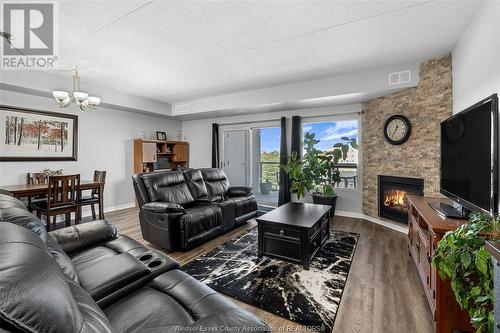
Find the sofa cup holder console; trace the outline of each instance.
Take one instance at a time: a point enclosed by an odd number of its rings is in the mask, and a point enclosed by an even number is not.
[[[143,255],[138,256],[139,261],[144,262],[150,261],[154,256],[153,254],[147,253],[145,254],[141,254]]]
[[[155,269],[163,265],[164,264],[163,260],[155,259],[157,260],[151,260],[153,261],[149,262],[147,266],[151,269]]]
[[[138,255],[137,258],[140,262],[146,266],[152,271],[158,270],[158,269],[162,268],[165,264],[164,260],[158,257],[153,253],[149,252],[145,252],[145,253]]]

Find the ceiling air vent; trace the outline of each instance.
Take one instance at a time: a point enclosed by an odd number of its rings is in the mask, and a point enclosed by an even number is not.
[[[389,73],[388,76],[389,85],[396,85],[400,84],[409,83],[411,82],[411,70],[406,70],[404,71]]]
[[[175,104],[174,107],[174,114],[184,114],[189,112],[189,104]]]

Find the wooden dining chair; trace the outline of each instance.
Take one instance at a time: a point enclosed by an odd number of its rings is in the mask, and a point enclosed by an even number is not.
[[[40,173],[33,173],[27,172],[26,184],[29,185],[47,184],[47,178],[44,174]],[[31,213],[33,211],[30,207],[34,199],[35,201],[42,200],[46,200],[47,196],[45,195],[39,195],[34,197],[28,196],[27,201],[27,206]]]
[[[99,204],[100,200],[99,196],[104,194],[99,192],[97,189],[92,189],[91,195],[89,196],[81,196],[79,202],[80,210],[79,208],[80,220],[81,218],[81,211],[82,211],[81,207],[90,205],[91,207],[93,221],[97,219],[95,207],[96,204]],[[106,171],[102,171],[96,170],[94,172],[94,176],[93,180],[94,182],[98,182],[105,183],[106,175]]]
[[[50,176],[48,180],[48,193],[47,200],[34,202],[31,205],[31,209],[36,210],[37,215],[40,219],[43,214],[46,217],[47,229],[52,231],[52,226],[56,224],[58,214],[59,215],[65,215],[66,227],[71,223],[71,213],[75,213],[75,223],[79,222],[78,206],[79,200],[80,174],[75,175]]]

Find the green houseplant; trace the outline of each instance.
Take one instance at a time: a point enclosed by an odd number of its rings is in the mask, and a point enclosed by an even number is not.
[[[332,206],[331,213],[334,214],[336,203],[338,196],[335,192],[335,184],[340,182],[340,173],[338,169],[338,162],[347,158],[349,147],[359,149],[356,140],[345,137],[341,138],[343,142],[336,143],[331,150],[324,152],[317,149],[314,147],[321,141],[316,139],[314,133],[306,133],[304,137],[304,145],[305,153],[301,160],[294,151],[286,164],[281,166],[285,172],[289,175],[291,183],[290,191],[296,193],[298,198],[304,196],[306,191],[311,194],[315,203],[322,204],[326,204]]]
[[[477,333],[492,332],[494,327],[493,298],[494,293],[493,278],[494,270],[491,256],[485,249],[485,240],[500,240],[500,220],[498,216],[492,217],[482,213],[472,213],[469,222],[452,231],[446,233],[438,245],[433,257],[433,265],[438,267],[441,279],[449,278],[456,298],[460,306],[468,312],[471,318],[471,323]]]

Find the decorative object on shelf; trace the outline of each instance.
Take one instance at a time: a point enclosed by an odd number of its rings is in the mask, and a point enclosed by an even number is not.
[[[156,134],[157,140],[161,140],[166,141],[167,139],[166,133],[164,132],[157,131]]]
[[[143,139],[145,139],[147,136],[147,132],[145,131],[141,131],[139,137]]]
[[[439,274],[442,280],[449,278],[457,301],[470,315],[472,326],[479,332],[493,332],[495,321],[493,310],[494,288],[494,269],[491,255],[485,248],[485,240],[500,240],[500,217],[496,216],[493,217],[482,213],[472,213],[468,222],[456,229],[447,233],[438,244],[432,263],[439,268]]]
[[[347,143],[339,142],[333,146],[334,149],[327,152],[322,152],[314,147],[321,141],[316,139],[314,133],[306,133],[304,137],[304,146],[306,151],[301,160],[294,151],[286,164],[281,166],[290,177],[291,185],[290,189],[292,193],[296,193],[298,199],[306,194],[306,190],[312,195],[314,203],[333,206],[332,207],[329,215],[334,216],[336,204],[338,196],[334,190],[335,185],[341,181],[340,174],[338,167],[338,161],[346,159],[349,148],[358,149],[357,140],[346,137],[340,138]]]
[[[178,130],[177,133],[177,138],[180,142],[183,138],[183,134],[181,130]]]
[[[384,136],[387,142],[393,145],[400,145],[407,141],[410,136],[411,132],[411,126],[410,122],[406,116],[400,115],[392,115],[386,119],[384,126]]]
[[[49,177],[54,176],[58,176],[63,175],[63,169],[54,170],[46,169],[45,169],[40,172],[40,173],[43,177],[48,179]]]
[[[78,117],[74,115],[36,110],[10,107],[0,105],[0,134],[2,138],[0,142],[0,161],[77,161]]]
[[[90,96],[86,93],[80,90],[80,77],[78,73],[78,65],[76,68],[70,71],[74,71],[73,80],[73,91],[71,95],[65,91],[52,91],[53,96],[59,104],[60,108],[64,108],[68,106],[72,101],[76,103],[80,109],[80,110],[84,111],[88,108],[95,110],[100,103],[100,97]]]

